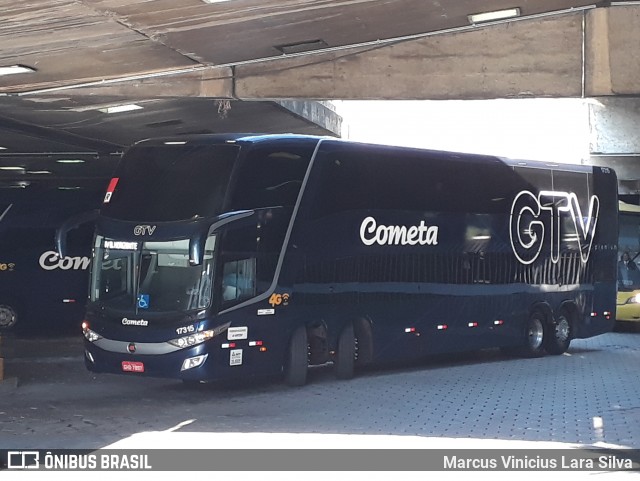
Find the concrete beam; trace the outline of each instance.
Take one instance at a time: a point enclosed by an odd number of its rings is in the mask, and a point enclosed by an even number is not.
[[[583,12],[543,19],[518,21],[512,23],[483,27],[476,30],[445,34],[404,42],[389,46],[345,50],[305,57],[291,58],[235,67],[235,96],[241,99],[276,99],[293,98],[338,99],[480,99],[547,96],[560,97],[582,96],[582,32]]]
[[[188,67],[179,73],[149,71],[134,78],[97,80],[69,90],[65,84],[61,90],[53,89],[46,95],[106,96],[132,99],[174,97],[198,97],[251,100],[300,99],[480,99],[534,97],[585,97],[615,95],[640,95],[640,56],[635,54],[640,41],[640,5],[600,8],[544,18],[524,20],[429,36],[421,39],[320,53],[238,65],[231,67],[202,66]]]
[[[134,78],[89,80],[82,88],[63,85],[47,91],[46,95],[104,96],[134,99],[173,97],[198,97],[251,100],[300,99],[480,99],[534,97],[568,97],[620,95],[640,95],[640,56],[635,54],[640,41],[640,5],[594,9],[550,17],[517,21],[434,35],[414,40],[298,56],[237,65],[233,67],[199,66],[186,67],[179,73],[148,70]]]
[[[154,72],[142,73],[134,77],[128,77],[88,82],[75,86],[66,86],[49,88],[23,93],[24,97],[34,96],[43,97],[92,97],[96,96],[135,100],[160,98],[200,97],[224,99],[233,99],[233,73],[230,67],[208,67],[176,72]]]
[[[617,6],[609,8],[600,8],[590,11],[586,17],[585,36],[585,97],[612,95],[640,95],[640,58],[637,53],[640,42],[640,6]]]
[[[322,128],[338,136],[342,135],[342,117],[338,114],[330,103],[323,102],[296,100],[283,100],[275,102],[289,112]]]

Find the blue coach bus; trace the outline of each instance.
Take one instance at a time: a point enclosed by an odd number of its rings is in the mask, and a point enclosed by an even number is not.
[[[251,136],[216,135],[143,141],[132,146],[123,157],[109,185],[96,224],[89,301],[83,326],[86,365],[90,371],[177,378],[189,382],[281,374],[289,385],[306,384],[308,366],[332,363],[338,378],[349,378],[362,366],[447,352],[497,347],[527,356],[564,353],[572,340],[605,333],[613,327],[616,300],[617,180],[612,169],[508,160],[496,157],[361,144],[334,139],[288,135]]]
[[[68,257],[60,259],[55,252],[55,231],[68,217],[90,209],[98,209],[117,159],[89,153],[72,154],[47,154],[0,155],[0,330],[33,334],[67,334],[82,321],[88,292],[89,268],[94,228],[90,223],[68,234]]]

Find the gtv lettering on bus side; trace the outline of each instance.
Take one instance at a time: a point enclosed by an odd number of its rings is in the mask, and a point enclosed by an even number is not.
[[[528,191],[522,191],[514,199],[512,206],[510,220],[510,235],[512,249],[519,262],[526,265],[532,263],[540,256],[546,238],[550,238],[550,256],[553,263],[558,263],[562,233],[578,242],[582,262],[587,263],[595,234],[600,204],[597,196],[591,196],[586,219],[583,215],[576,194],[572,192],[552,191],[540,191],[537,196]],[[575,232],[562,232],[563,217],[570,214]]]

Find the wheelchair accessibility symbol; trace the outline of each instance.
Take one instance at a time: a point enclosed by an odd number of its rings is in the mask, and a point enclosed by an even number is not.
[[[148,309],[149,307],[150,296],[147,294],[140,294],[137,300],[137,304],[138,308],[143,309]]]

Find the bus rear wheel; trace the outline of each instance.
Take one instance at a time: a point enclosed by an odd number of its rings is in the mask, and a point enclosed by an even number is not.
[[[555,319],[550,322],[546,325],[547,331],[544,337],[544,345],[545,349],[549,354],[556,355],[560,355],[567,351],[570,345],[572,332],[570,315],[566,309],[562,309]]]
[[[530,316],[527,322],[525,330],[525,343],[521,350],[521,354],[525,357],[539,357],[544,355],[545,351],[544,347],[545,341],[545,316],[539,311],[534,311]]]
[[[336,356],[334,362],[334,369],[337,378],[345,380],[353,378],[354,376],[357,357],[357,339],[355,335],[353,323],[349,322],[345,327],[339,336]]]
[[[7,304],[0,304],[0,330],[6,330],[11,328],[15,326],[18,320],[18,315],[16,310],[11,306]]]
[[[303,386],[307,379],[309,351],[306,326],[299,326],[294,332],[290,341],[284,371],[286,384],[290,386]]]

